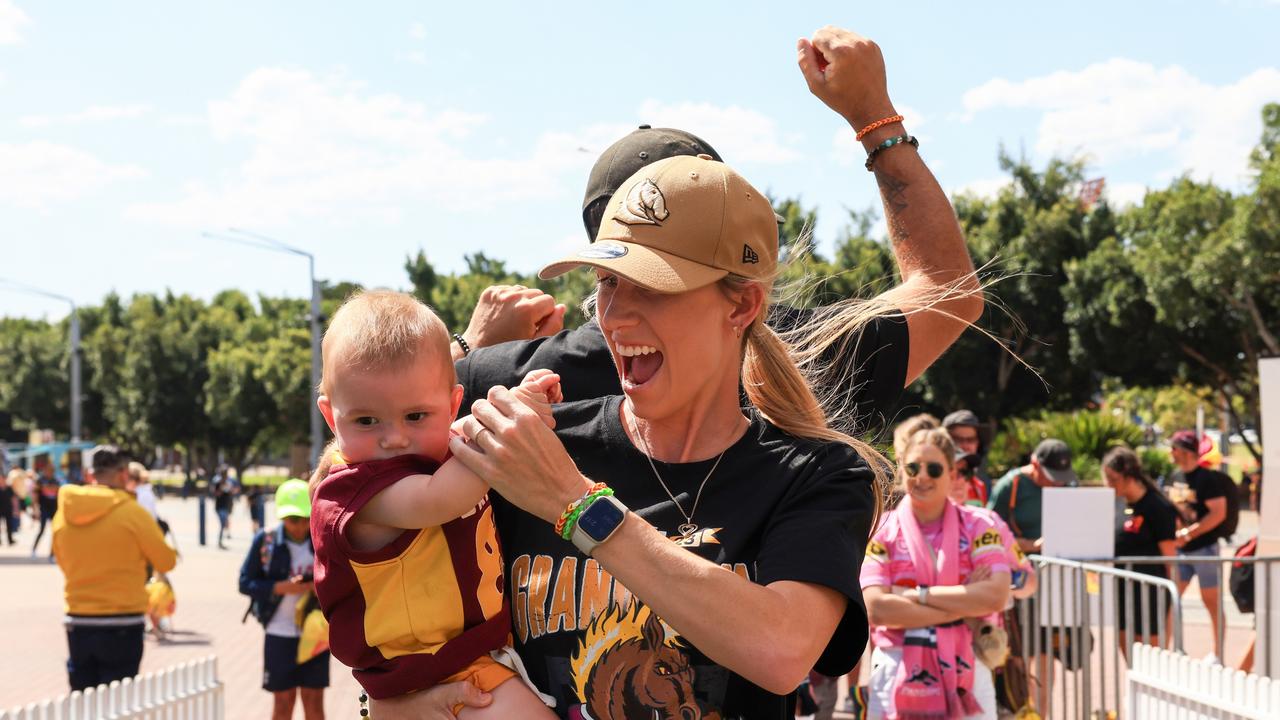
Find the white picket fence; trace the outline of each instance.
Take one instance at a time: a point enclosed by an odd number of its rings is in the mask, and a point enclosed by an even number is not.
[[[0,710],[0,720],[224,720],[224,688],[217,676],[216,657],[210,656],[158,671],[99,686],[8,711]]]
[[[1196,720],[1200,719],[1225,720],[1274,720],[1280,717],[1280,681],[1194,660],[1185,655],[1137,643],[1132,650],[1132,663],[1127,676],[1128,697],[1126,718]]]

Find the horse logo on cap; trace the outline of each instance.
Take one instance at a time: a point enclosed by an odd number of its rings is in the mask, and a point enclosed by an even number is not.
[[[628,225],[643,224],[660,225],[669,215],[664,196],[656,184],[649,178],[632,186],[622,201],[613,219]]]

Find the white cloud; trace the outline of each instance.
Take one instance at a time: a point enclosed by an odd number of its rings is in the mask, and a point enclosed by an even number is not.
[[[18,44],[23,40],[19,31],[22,26],[30,22],[28,16],[10,0],[0,0],[0,45]]]
[[[856,132],[852,127],[843,126],[835,132],[833,139],[833,146],[838,164],[845,166],[861,165],[865,162],[866,152],[861,143],[856,140]],[[926,124],[925,117],[918,111],[906,105],[898,109],[900,114],[904,116],[903,123],[909,133],[915,136],[923,143],[927,144],[928,136],[920,133],[918,129]],[[930,164],[935,172],[940,168],[940,162],[935,162]]]
[[[242,165],[214,180],[200,179],[185,183],[177,200],[136,204],[126,209],[126,217],[148,221],[194,225],[242,223],[264,228],[286,224],[293,218],[335,217],[384,221],[397,217],[402,208],[410,206],[465,209],[498,207],[503,201],[547,196],[579,184],[596,155],[578,148],[601,148],[622,133],[614,126],[594,126],[572,133],[547,133],[525,154],[478,157],[461,150],[467,139],[487,122],[486,116],[450,110],[433,110],[394,94],[371,94],[359,83],[343,76],[320,77],[301,69],[261,68],[250,73],[228,98],[208,104],[208,124],[215,139],[229,148],[246,145],[249,151]]]
[[[61,115],[28,115],[20,118],[20,124],[29,127],[46,127],[52,125],[76,125],[120,119],[129,119],[141,117],[148,114],[152,111],[151,106],[142,104],[106,106],[92,106],[82,111]]]
[[[948,195],[953,196],[964,194],[982,198],[995,198],[1003,188],[1010,184],[1011,179],[1006,176],[991,178],[979,179],[948,189]]]
[[[427,57],[425,51],[419,50],[412,50],[414,51],[402,52],[397,54],[398,59],[407,62],[418,65],[427,65]]]
[[[416,40],[422,40],[426,38],[427,34],[426,28],[424,24],[420,22],[415,22],[411,25],[409,33],[410,37]]]
[[[673,127],[688,131],[704,139],[732,164],[751,163],[777,164],[790,162],[800,157],[799,152],[788,146],[792,138],[783,139],[773,119],[757,111],[735,106],[722,107],[706,103],[686,103],[667,104],[651,99],[643,102],[638,111],[642,121],[656,127]]]
[[[1234,184],[1244,178],[1248,153],[1261,134],[1261,106],[1280,95],[1280,68],[1261,68],[1233,83],[1214,85],[1201,80],[1178,66],[1157,67],[1125,58],[1116,58],[1074,71],[1062,71],[1018,82],[996,78],[970,90],[962,97],[967,119],[993,109],[1018,108],[1042,111],[1035,148],[1040,155],[1085,153],[1092,161],[1103,164],[1137,156],[1165,153],[1170,164],[1160,172],[1166,176],[1190,170],[1196,176]]]
[[[1148,190],[1146,183],[1131,182],[1127,183],[1112,183],[1108,182],[1104,190],[1104,194],[1113,207],[1123,207],[1133,205],[1140,205],[1143,201]]]
[[[83,197],[115,181],[137,179],[147,176],[146,171],[134,165],[110,165],[78,149],[42,141],[21,144],[0,144],[0,204],[4,204],[44,211],[54,204]]]

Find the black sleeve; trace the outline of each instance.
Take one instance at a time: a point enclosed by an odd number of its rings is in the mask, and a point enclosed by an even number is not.
[[[1197,500],[1201,503],[1205,503],[1209,500],[1217,498],[1223,498],[1227,496],[1229,491],[1229,486],[1232,482],[1229,477],[1221,473],[1212,471],[1208,471],[1207,482],[1202,482],[1197,490]]]
[[[846,612],[814,669],[827,676],[837,676],[849,672],[860,659],[868,637],[867,617],[859,580],[861,566],[875,506],[873,476],[869,467],[851,450],[842,446],[833,446],[822,458],[811,459],[807,466],[790,470],[802,474],[779,503],[765,532],[757,565],[757,581],[763,585],[782,580],[810,583],[832,588],[848,597]]]
[[[474,400],[486,397],[490,388],[497,385],[511,387],[519,383],[528,372],[544,368],[560,374],[562,390],[566,402],[590,399],[621,394],[621,387],[612,358],[598,326],[592,321],[574,329],[563,331],[553,336],[521,341],[514,341],[474,350],[455,364],[459,383],[465,388],[461,414],[466,414]]]
[[[855,423],[852,429],[859,435],[875,435],[886,429],[904,389],[909,355],[909,334],[905,316],[899,313],[873,318],[857,332],[834,343],[821,359],[824,364],[829,364],[826,374],[818,380],[826,388],[836,388],[838,405],[849,412]],[[770,325],[781,332],[802,326],[813,316],[813,311],[782,306],[775,309],[770,316]]]

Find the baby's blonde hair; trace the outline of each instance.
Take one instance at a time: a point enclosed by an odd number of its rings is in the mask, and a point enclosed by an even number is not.
[[[359,291],[347,299],[334,315],[325,333],[322,346],[322,375],[319,392],[327,396],[332,392],[334,372],[340,369],[375,371],[402,368],[409,365],[424,352],[436,353],[451,383],[455,377],[449,349],[450,337],[444,324],[429,307],[407,293],[386,290]]]

